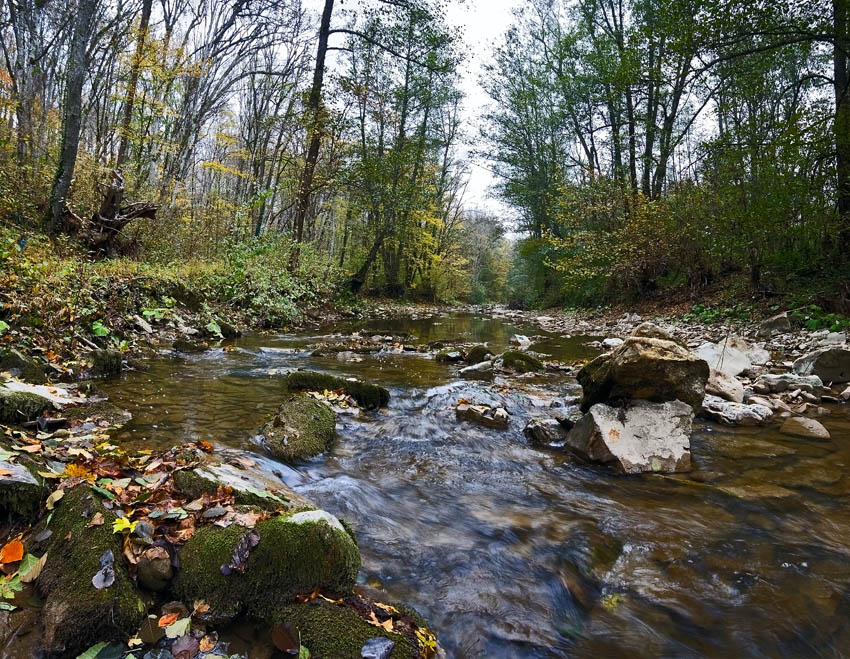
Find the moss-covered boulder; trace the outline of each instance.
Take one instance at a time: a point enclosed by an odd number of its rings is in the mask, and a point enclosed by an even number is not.
[[[271,621],[279,607],[295,602],[298,595],[307,595],[317,590],[329,598],[343,597],[352,591],[360,565],[360,554],[352,538],[336,518],[323,511],[308,511],[290,515],[275,517],[259,523],[255,529],[260,541],[250,552],[243,573],[233,570],[224,575],[220,566],[229,564],[239,541],[251,531],[234,525],[226,528],[205,525],[189,540],[180,553],[182,569],[174,584],[176,595],[187,601],[202,599],[210,604],[216,622],[224,622],[243,612],[258,620]]]
[[[464,357],[463,353],[459,349],[448,348],[442,350],[436,354],[435,361],[446,363],[454,363],[462,361]]]
[[[68,407],[63,412],[63,416],[71,421],[75,420],[84,421],[90,419],[100,421],[105,421],[110,426],[120,426],[129,422],[132,418],[132,414],[107,401],[98,401],[84,406]]]
[[[80,485],[70,490],[58,502],[46,528],[52,531],[49,540],[39,551],[47,551],[48,558],[37,581],[38,590],[45,599],[42,615],[43,631],[42,641],[45,652],[50,655],[75,656],[95,643],[102,641],[124,640],[135,633],[146,612],[146,604],[136,591],[122,556],[122,535],[113,533],[112,523],[116,517],[112,511],[105,508],[100,499],[87,485]],[[114,583],[101,589],[96,588],[91,579],[101,570],[100,560],[108,549],[114,558]],[[104,524],[89,528],[89,523],[94,515],[99,513],[103,516]]]
[[[331,408],[322,402],[304,394],[289,394],[271,420],[263,426],[260,432],[269,451],[280,460],[287,462],[312,457],[329,449],[335,437],[335,415]]]
[[[545,365],[538,359],[524,352],[510,350],[503,353],[501,359],[503,368],[519,373],[539,372],[545,370]]]
[[[37,472],[37,467],[27,457],[20,457],[16,463],[0,461],[0,513],[0,517],[5,519],[13,516],[31,519],[37,515],[42,499],[47,496],[48,491]]]
[[[260,507],[269,510],[292,510],[315,507],[309,501],[281,483],[264,476],[261,471],[241,469],[229,464],[205,464],[193,469],[178,470],[173,473],[174,482],[182,492],[191,498],[198,498],[205,494],[214,495],[220,487],[232,490],[236,504]]]
[[[172,347],[175,351],[186,354],[199,353],[206,351],[209,347],[208,343],[201,341],[194,341],[182,338],[174,341]]]
[[[0,350],[0,372],[9,372],[23,380],[37,384],[45,383],[46,379],[46,372],[44,366],[33,359],[28,358],[15,348],[5,348]]]
[[[385,388],[380,386],[353,379],[346,379],[323,373],[311,371],[295,371],[290,373],[284,378],[286,387],[289,391],[321,391],[328,390],[332,391],[343,390],[354,399],[362,407],[366,409],[377,409],[388,404],[390,397],[389,391]]]
[[[123,355],[120,351],[111,349],[93,350],[88,356],[88,360],[91,364],[90,371],[91,375],[97,377],[103,377],[120,374],[123,364]]]
[[[54,405],[47,399],[34,393],[11,391],[0,387],[0,423],[9,424],[18,424],[36,419],[44,409],[52,409]]]
[[[311,656],[323,658],[356,658],[361,656],[361,650],[367,641],[373,638],[389,638],[395,645],[390,655],[390,659],[413,659],[421,656],[420,651],[416,644],[404,635],[386,631],[367,622],[352,608],[329,603],[314,599],[314,602],[284,606],[276,612],[276,618],[272,623],[290,622],[298,628],[301,634],[301,644],[311,652]]]
[[[492,358],[492,351],[484,345],[480,344],[471,347],[466,354],[466,361],[472,365],[478,364]]]

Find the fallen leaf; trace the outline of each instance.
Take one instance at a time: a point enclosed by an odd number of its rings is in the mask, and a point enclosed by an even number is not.
[[[143,642],[151,644],[158,642],[165,634],[164,629],[160,628],[155,617],[153,616],[148,616],[142,624],[139,630],[138,635]]]
[[[137,521],[130,522],[127,518],[123,517],[117,517],[113,522],[113,533],[121,533],[125,532],[130,533],[136,528]]]
[[[185,633],[173,643],[170,649],[171,652],[176,659],[192,659],[198,653],[199,647],[199,641],[191,635],[186,634]]]
[[[87,527],[90,528],[101,526],[105,523],[104,517],[101,512],[97,512],[92,518]]]
[[[100,563],[101,569],[92,577],[92,583],[98,590],[110,587],[115,582],[114,565],[114,555],[109,548],[100,558]]]
[[[171,613],[162,616],[158,622],[158,626],[163,628],[168,627],[175,623],[179,619],[180,615],[179,613]]]
[[[24,547],[20,540],[15,539],[3,546],[2,550],[0,550],[0,563],[11,563],[19,561],[23,558],[24,552]]]
[[[187,634],[192,619],[189,617],[178,620],[169,626],[165,628],[167,638],[173,639],[181,637]],[[171,652],[175,654],[177,653]]]
[[[211,607],[206,601],[202,600],[195,600],[193,605],[193,609],[192,616],[199,616],[209,612]]]
[[[40,575],[46,562],[48,554],[46,551],[33,566],[26,570],[22,569],[19,570],[20,577],[20,581],[24,583],[33,583]]]
[[[57,489],[47,498],[45,506],[47,510],[52,510],[55,504],[56,503],[63,498],[65,493],[63,489]]]
[[[24,445],[17,447],[19,451],[20,450],[29,453],[37,453],[42,451],[42,445],[39,443],[32,444]]]
[[[233,572],[244,573],[247,566],[247,560],[251,550],[257,546],[260,540],[259,534],[256,530],[252,530],[240,539],[233,551],[230,563],[221,566],[221,573],[227,576]]]
[[[206,653],[211,651],[215,648],[218,643],[218,639],[216,633],[212,633],[204,636],[200,641],[199,646],[199,650]]]

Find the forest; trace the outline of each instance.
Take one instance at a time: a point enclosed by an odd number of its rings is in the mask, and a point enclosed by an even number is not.
[[[536,0],[516,5],[509,30],[492,46],[479,81],[491,101],[484,107],[464,110],[463,66],[470,56],[463,32],[445,20],[446,3],[435,0],[370,0],[356,3],[253,0],[9,0],[0,6],[0,168],[0,215],[9,245],[24,237],[50,240],[50,252],[79,248],[91,261],[117,260],[130,269],[162,267],[184,280],[214,281],[217,294],[251,299],[285,292],[286,299],[358,294],[440,302],[507,302],[520,307],[583,306],[722,290],[735,299],[797,295],[846,312],[848,290],[844,267],[850,241],[850,107],[848,97],[848,4],[842,0]],[[481,210],[465,200],[470,162],[480,163],[493,173],[492,194],[505,213]]]

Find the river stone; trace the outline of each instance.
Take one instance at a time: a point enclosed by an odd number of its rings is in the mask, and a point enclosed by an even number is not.
[[[0,476],[0,513],[5,518],[17,515],[27,518],[36,517],[42,498],[48,493],[35,475],[35,468],[32,473],[23,464],[0,461],[0,469],[4,475]]]
[[[601,343],[602,347],[606,350],[612,350],[618,347],[623,344],[624,340],[620,338],[614,337],[604,339]]]
[[[612,465],[619,470],[630,474],[648,472],[682,472],[691,470],[690,437],[694,410],[686,403],[675,401],[656,403],[640,400],[624,408],[614,408],[604,404],[595,404],[576,424],[567,437],[567,446],[583,458]]]
[[[315,522],[324,521],[332,527],[344,532],[346,531],[338,518],[324,510],[312,510],[305,511],[291,515],[287,518],[290,522],[299,524],[309,522]]]
[[[353,398],[362,408],[371,410],[386,406],[390,398],[390,393],[386,388],[352,378],[343,378],[313,371],[303,371],[299,370],[287,374],[284,380],[285,386],[291,391],[322,391],[326,390],[335,391],[342,390]]]
[[[708,394],[704,398],[701,410],[701,416],[727,425],[738,426],[754,426],[764,424],[773,414],[773,410],[769,407],[756,404],[746,404],[728,401],[716,396]]]
[[[748,357],[741,351],[724,342],[718,343],[712,343],[708,342],[701,345],[694,351],[696,355],[705,360],[713,370],[715,369],[733,378],[753,366]]]
[[[565,426],[571,425],[569,423],[565,424],[555,418],[544,418],[540,419],[531,419],[524,428],[523,432],[530,442],[534,444],[550,445],[555,444],[562,444],[566,441],[570,428]]]
[[[791,330],[791,324],[787,312],[782,312],[762,322],[759,327],[758,331],[758,335],[764,337],[770,337],[776,334],[788,332]]]
[[[487,346],[480,344],[473,346],[467,350],[465,358],[468,363],[472,365],[476,365],[491,359],[493,355],[492,351]]]
[[[91,365],[90,372],[92,376],[99,377],[105,377],[119,374],[123,366],[123,355],[119,350],[111,349],[102,349],[93,351],[86,356]]]
[[[0,423],[9,424],[17,424],[36,419],[44,409],[52,409],[53,405],[44,397],[28,392],[13,391],[5,388],[0,388]],[[15,384],[11,382],[7,384]]]
[[[711,369],[709,378],[706,384],[706,394],[717,396],[726,400],[738,403],[742,403],[744,399],[744,389],[742,384],[734,377],[727,375],[721,371]]]
[[[0,372],[9,372],[13,375],[26,381],[40,384],[46,382],[45,367],[33,359],[28,358],[18,350],[14,348],[4,348],[0,350]]]
[[[459,350],[453,349],[446,349],[439,352],[436,356],[436,360],[439,362],[454,363],[459,362],[463,360],[463,354]]]
[[[463,368],[459,372],[460,376],[464,378],[475,379],[490,379],[493,375],[493,363],[490,359],[485,361],[479,362]]]
[[[841,383],[850,382],[850,349],[839,347],[831,347],[817,350],[796,360],[793,366],[794,372],[800,375],[815,375],[825,382]]]
[[[823,388],[823,382],[818,376],[810,375],[803,376],[792,373],[784,374],[767,374],[760,376],[753,386],[753,390],[758,393],[780,393],[789,390],[799,390],[807,392],[811,392]]]
[[[171,558],[166,549],[157,546],[148,548],[139,558],[136,568],[137,580],[143,587],[156,592],[164,590],[174,575]]]
[[[305,459],[319,454],[329,449],[335,437],[335,418],[333,410],[322,402],[304,394],[292,394],[279,407],[273,418],[263,426],[260,432],[266,446],[275,457],[285,462]]]
[[[802,417],[791,417],[784,422],[780,429],[783,434],[807,438],[820,439],[829,439],[830,435],[826,428],[819,422],[813,419]]]
[[[528,337],[524,335],[516,334],[511,337],[511,343],[516,344],[519,348],[519,350],[525,350],[529,348],[532,344],[532,340]]]
[[[678,344],[669,340],[630,336],[620,347],[609,353],[598,356],[579,371],[577,378],[583,389],[581,409],[586,412],[595,404],[618,400],[643,399],[658,402],[681,400],[698,410],[705,392],[705,387],[709,374],[709,368],[706,362]]]
[[[456,407],[456,418],[476,423],[489,427],[499,429],[504,429],[508,427],[509,423],[509,416],[504,408],[481,405],[475,405],[463,403]]]
[[[503,353],[500,358],[500,364],[505,369],[519,373],[537,372],[545,370],[545,365],[538,359],[524,352],[509,350]]]

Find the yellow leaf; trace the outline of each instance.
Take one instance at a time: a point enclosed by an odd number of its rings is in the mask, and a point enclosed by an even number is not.
[[[125,532],[130,533],[134,531],[137,521],[131,522],[126,518],[120,517],[113,521],[113,533],[121,533]]]

